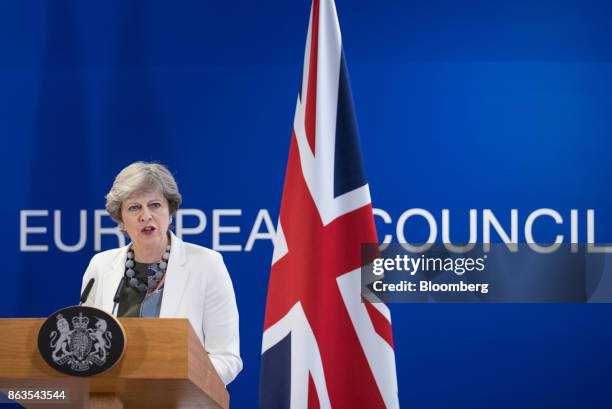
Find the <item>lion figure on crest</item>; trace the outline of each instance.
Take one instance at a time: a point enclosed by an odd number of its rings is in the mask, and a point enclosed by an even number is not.
[[[50,346],[55,349],[52,354],[53,361],[57,361],[63,357],[71,353],[66,349],[70,342],[70,337],[72,332],[69,325],[68,321],[64,318],[62,314],[57,315],[57,331],[54,331],[50,334],[51,342]],[[63,355],[57,355],[61,351]],[[58,330],[59,332],[59,338],[58,338]]]

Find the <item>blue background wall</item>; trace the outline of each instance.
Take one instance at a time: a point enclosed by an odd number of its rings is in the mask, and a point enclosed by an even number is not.
[[[173,1],[41,2],[0,2],[0,126],[4,199],[0,203],[3,219],[0,246],[4,252],[0,317],[41,317],[77,301],[83,271],[93,253],[93,209],[101,209],[115,173],[134,160],[160,160],[174,172],[184,196],[184,207],[202,209],[209,219],[205,232],[185,239],[211,247],[212,209],[239,208],[242,216],[224,218],[224,224],[240,225],[240,234],[222,236],[224,243],[245,245],[258,209],[264,208],[277,218],[310,9],[309,1]],[[375,207],[386,209],[395,221],[405,209],[422,206],[440,218],[440,209],[451,208],[453,240],[467,240],[468,209],[491,208],[507,225],[511,208],[518,209],[521,222],[535,208],[551,207],[568,219],[570,208],[580,210],[580,242],[586,241],[584,210],[596,210],[596,241],[612,242],[612,196],[609,192],[612,94],[611,4],[606,1],[395,1],[337,0],[337,5],[361,136],[364,160]],[[402,407],[610,407],[611,305],[391,305]],[[249,251],[223,253],[235,286],[241,318],[241,339],[245,369],[230,387],[234,408],[255,408],[264,307],[272,244],[262,239]],[[49,209],[49,217],[31,219],[30,225],[47,226],[48,234],[31,235],[31,244],[49,244],[49,252],[20,252],[19,215],[23,209]],[[83,251],[62,253],[53,244],[54,209],[62,210],[62,239],[71,245],[78,240],[78,210],[88,209],[88,239]],[[570,229],[542,221],[538,233],[543,242]],[[416,242],[425,238],[423,226],[416,221],[406,227],[406,236]],[[378,223],[380,236],[394,233],[394,225]],[[116,240],[106,237],[103,248],[116,246]]]

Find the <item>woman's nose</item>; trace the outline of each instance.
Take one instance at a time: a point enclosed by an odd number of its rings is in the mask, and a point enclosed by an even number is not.
[[[145,207],[141,213],[140,218],[141,221],[146,221],[151,219],[151,213],[149,209]]]

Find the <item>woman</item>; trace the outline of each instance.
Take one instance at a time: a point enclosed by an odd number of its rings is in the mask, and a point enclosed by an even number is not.
[[[238,313],[232,283],[220,254],[210,249],[184,242],[175,236],[170,229],[172,218],[176,213],[181,202],[181,196],[173,176],[163,165],[152,163],[136,162],[123,169],[117,176],[110,191],[106,197],[106,209],[132,241],[128,246],[99,253],[92,258],[83,278],[83,289],[92,277],[96,280],[86,304],[103,309],[110,313],[113,309],[113,299],[120,283],[124,279],[123,289],[120,294],[117,316],[133,316],[189,319],[220,377],[227,386],[243,367],[239,352]]]

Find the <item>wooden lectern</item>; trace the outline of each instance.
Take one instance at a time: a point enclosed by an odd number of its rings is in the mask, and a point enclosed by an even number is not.
[[[89,377],[70,377],[54,370],[44,362],[37,348],[38,331],[45,319],[0,319],[0,389],[6,390],[10,388],[35,390],[47,388],[60,389],[68,387],[70,391],[70,403],[65,405],[41,401],[29,401],[21,405],[34,408],[41,407],[109,408],[161,408],[229,408],[229,395],[188,320],[182,319],[121,318],[120,322],[125,329],[127,344],[123,358],[111,369],[101,374]]]

